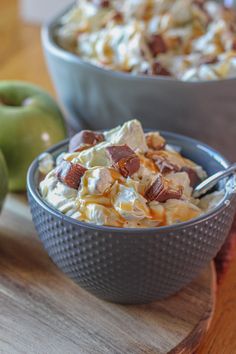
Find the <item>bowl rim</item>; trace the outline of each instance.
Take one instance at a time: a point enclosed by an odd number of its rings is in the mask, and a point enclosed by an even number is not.
[[[128,233],[132,234],[137,233],[165,233],[184,228],[190,226],[194,226],[213,217],[220,211],[225,209],[229,202],[230,204],[236,195],[236,174],[228,178],[227,185],[230,181],[233,185],[232,190],[226,189],[224,196],[220,203],[210,211],[190,220],[176,224],[166,226],[142,228],[133,228],[98,225],[74,219],[64,214],[45,201],[43,199],[40,195],[37,187],[35,186],[34,179],[38,166],[38,158],[41,154],[34,159],[29,168],[27,174],[27,191],[40,206],[48,212],[53,215],[76,226],[101,231],[120,233]],[[167,135],[171,138],[183,139],[189,143],[197,145],[198,148],[210,151],[211,155],[217,157],[217,160],[226,168],[230,165],[229,161],[215,149],[200,141],[181,134],[160,130],[159,132],[164,135]],[[68,145],[69,139],[65,139],[49,148],[46,152],[55,153]]]
[[[108,68],[104,68],[94,64],[87,60],[83,59],[79,56],[74,53],[64,49],[55,41],[53,37],[54,31],[56,26],[58,26],[63,15],[64,15],[76,5],[73,3],[63,9],[60,13],[55,16],[50,20],[45,22],[42,27],[41,32],[41,39],[44,47],[56,56],[69,62],[75,63],[81,65],[105,75],[113,77],[120,79],[132,80],[137,81],[144,80],[148,82],[161,81],[165,82],[170,83],[180,84],[184,86],[195,85],[193,86],[206,85],[210,85],[223,84],[226,82],[236,82],[236,77],[221,79],[212,80],[190,81],[185,81],[172,77],[162,76],[135,74],[128,73],[120,71],[116,71]]]

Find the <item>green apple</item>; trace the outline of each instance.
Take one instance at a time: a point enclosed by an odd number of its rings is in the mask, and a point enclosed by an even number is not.
[[[0,81],[0,147],[5,157],[8,169],[9,177],[9,189],[12,191],[23,191],[26,187],[26,176],[28,167],[34,158],[54,144],[66,138],[66,130],[62,114],[57,104],[49,94],[37,86],[25,82],[17,81]]]
[[[0,149],[0,211],[1,211],[3,203],[7,193],[8,189],[8,179],[7,168],[4,157]]]

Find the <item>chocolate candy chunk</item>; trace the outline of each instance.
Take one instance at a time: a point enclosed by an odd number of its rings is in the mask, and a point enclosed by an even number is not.
[[[163,178],[161,175],[158,175],[156,179],[152,184],[147,190],[145,193],[145,198],[149,201],[157,200],[157,199],[159,195],[162,191],[164,189],[164,185]]]
[[[231,32],[236,32],[236,10],[235,12],[235,20],[233,22],[229,24],[229,28]]]
[[[121,12],[117,11],[117,13],[116,11],[112,18],[115,22],[120,23],[124,22],[123,21],[123,16]]]
[[[169,199],[180,199],[182,196],[183,192],[183,188],[182,186],[178,186],[171,184],[171,182],[166,179],[160,174],[159,174],[156,179],[152,184],[147,190],[145,194],[145,198],[149,201],[153,201],[154,200],[160,202],[164,202],[168,200]]]
[[[205,64],[216,64],[218,62],[218,58],[216,56],[210,55],[205,55],[201,57],[199,63],[200,65]]]
[[[232,45],[232,50],[236,51],[236,38],[235,38]]]
[[[143,72],[142,73],[146,75],[168,76],[172,76],[172,74],[158,62],[154,62],[156,63],[153,63],[152,67],[148,69]]]
[[[56,174],[59,181],[71,188],[78,189],[78,188],[80,184],[81,178],[87,169],[81,165],[77,163],[73,164],[73,163],[64,160],[57,168],[56,170]]]
[[[110,1],[108,0],[92,0],[92,1],[96,7],[101,8],[108,8],[110,5]]]
[[[203,9],[205,1],[206,0],[194,0],[193,3],[200,7],[202,9]]]
[[[180,171],[180,167],[172,162],[166,157],[154,152],[148,152],[146,155],[147,157],[152,159],[154,161],[160,172],[164,174],[172,172],[178,172]]]
[[[69,152],[75,152],[80,151],[104,141],[104,135],[101,133],[94,132],[89,130],[82,130],[71,138],[69,144]]]
[[[121,174],[125,177],[127,177],[133,175],[140,167],[140,159],[130,147],[126,145],[121,145],[117,146],[110,146],[106,148],[108,152],[114,168],[118,169]]]
[[[181,168],[181,172],[186,172],[188,174],[190,181],[190,186],[193,187],[199,183],[201,182],[201,180],[194,169],[193,169],[189,167],[185,166]]]
[[[158,62],[155,62],[152,67],[152,73],[153,75],[166,76],[171,76],[171,73],[164,67]]]
[[[154,57],[161,53],[166,53],[167,49],[167,47],[164,40],[162,36],[157,34],[155,34],[151,36],[149,42],[148,40],[148,45],[151,52]]]

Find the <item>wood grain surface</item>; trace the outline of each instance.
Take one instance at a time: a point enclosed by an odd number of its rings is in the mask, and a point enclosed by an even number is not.
[[[1,41],[0,50],[0,79],[16,79],[27,80],[42,86],[53,94],[55,93],[46,69],[40,42],[40,30],[38,27],[23,23],[18,16],[18,9],[17,0],[0,0],[0,37]],[[228,270],[222,279],[218,288],[216,308],[212,323],[207,334],[202,342],[200,348],[195,352],[198,354],[236,354],[236,348],[236,258],[233,259]],[[10,245],[19,245],[19,254],[22,252],[24,256],[25,245],[29,247],[28,243],[28,239],[24,236],[24,232],[19,231],[15,241],[8,238],[6,233],[1,242],[5,241]],[[23,263],[22,269],[30,267],[30,262],[26,260]],[[36,241],[30,243],[31,251],[38,245]],[[10,222],[13,227],[16,222],[13,219]],[[43,274],[39,272],[39,277],[44,278]],[[0,304],[0,314],[3,306],[4,305]],[[44,254],[42,250],[39,256]],[[12,302],[15,296],[12,294]],[[18,210],[19,213],[24,211],[22,210]],[[9,245],[9,252],[11,248]],[[23,303],[22,308],[24,309]]]
[[[127,353],[192,353],[198,345],[209,326],[214,306],[215,282],[214,267],[209,265],[196,280],[173,297],[147,305],[130,306],[118,305],[99,300],[82,289],[69,279],[64,276],[50,260],[37,238],[26,201],[24,196],[16,196],[10,195],[4,208],[0,221],[0,351],[5,354],[26,353],[68,354],[79,353],[95,354],[112,353],[122,354]]]

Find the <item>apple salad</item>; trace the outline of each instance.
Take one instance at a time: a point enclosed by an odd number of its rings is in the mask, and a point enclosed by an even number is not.
[[[50,154],[46,153],[39,157],[39,169],[43,177],[39,187],[43,199],[64,214],[81,221],[102,225],[120,227],[155,227],[180,223],[199,216],[215,206],[222,197],[221,192],[215,192],[201,199],[196,199],[192,197],[193,186],[205,178],[206,174],[202,168],[190,160],[185,158],[172,147],[168,145],[163,137],[156,131],[145,133],[139,121],[131,120],[116,128],[102,133],[86,130],[81,131],[72,138],[69,143],[69,151],[58,156],[55,162]]]
[[[72,10],[62,17],[56,35],[58,44],[65,49],[75,53],[85,60],[102,67],[113,70],[139,74],[168,76],[185,81],[194,81],[222,79],[236,77],[236,10],[228,8],[215,1],[193,0],[79,0]]]

